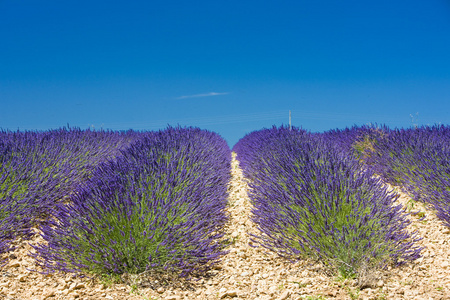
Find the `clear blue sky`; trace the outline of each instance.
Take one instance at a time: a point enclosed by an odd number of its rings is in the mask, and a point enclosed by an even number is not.
[[[0,129],[43,130],[69,125],[87,128],[153,130],[164,128],[167,124],[196,126],[217,132],[225,138],[231,147],[247,133],[266,127],[288,123],[288,111],[292,110],[292,124],[315,132],[369,123],[386,124],[391,127],[409,127],[413,122],[419,124],[450,123],[450,0],[309,1],[255,1],[251,0],[195,1],[148,0],[144,1],[56,1],[0,0]]]

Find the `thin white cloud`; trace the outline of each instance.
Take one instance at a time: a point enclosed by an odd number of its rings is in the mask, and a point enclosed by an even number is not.
[[[205,97],[216,96],[230,94],[228,93],[223,93],[211,92],[209,93],[200,94],[190,95],[186,95],[175,98],[178,99],[183,99],[192,98]]]

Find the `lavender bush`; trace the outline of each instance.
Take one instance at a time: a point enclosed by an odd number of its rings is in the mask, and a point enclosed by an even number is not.
[[[0,134],[0,253],[8,251],[12,249],[11,242],[16,238],[20,236],[26,238],[32,235],[30,229],[45,210],[45,205],[56,195],[55,190],[58,184],[58,180],[46,172],[40,163],[33,160],[34,155],[39,147],[37,142],[39,138],[39,133],[31,132],[8,132],[2,131]]]
[[[415,200],[424,202],[432,205],[436,208],[438,217],[443,221],[445,225],[450,226],[450,127],[446,126],[436,126],[426,126],[415,128],[389,130],[387,134],[382,138],[378,139],[373,149],[372,154],[367,160],[367,164],[371,166],[386,182],[399,186]]]
[[[419,258],[420,250],[414,243],[417,239],[415,234],[409,234],[406,230],[408,223],[400,206],[393,205],[397,195],[392,193],[368,170],[364,170],[356,156],[343,156],[329,138],[318,134],[311,134],[299,129],[290,130],[284,127],[274,128],[250,133],[239,141],[233,150],[237,153],[237,158],[242,164],[245,176],[250,179],[250,197],[253,204],[252,217],[262,234],[254,238],[263,246],[289,258],[314,257],[344,276],[359,276],[361,286],[368,280],[368,275],[374,270],[390,264],[400,264]]]
[[[73,189],[88,177],[91,171],[99,162],[112,158],[136,138],[136,134],[129,132],[83,131],[76,128],[64,128],[44,132],[30,131],[22,132],[0,131],[0,252],[4,252],[10,249],[10,242],[19,236],[29,237],[31,233],[30,228],[47,219],[55,204],[60,200],[67,199]]]
[[[20,184],[20,174],[14,174],[15,171],[11,146],[0,140],[0,254],[10,250],[11,250],[10,242],[18,235],[26,233],[24,231],[27,227],[23,225],[29,223],[29,219],[24,214],[21,219],[18,215],[17,211],[20,211],[23,206],[23,198],[26,191]]]
[[[79,274],[115,275],[125,273],[140,273],[150,270],[160,270],[185,275],[206,269],[218,261],[225,249],[221,240],[223,233],[223,226],[227,220],[225,210],[227,199],[227,185],[230,178],[231,153],[225,141],[217,134],[194,128],[169,128],[163,131],[146,133],[114,160],[101,163],[92,173],[90,178],[76,189],[69,204],[59,204],[53,220],[43,228],[43,237],[48,243],[37,246],[35,256],[40,265],[50,271],[73,272]]]

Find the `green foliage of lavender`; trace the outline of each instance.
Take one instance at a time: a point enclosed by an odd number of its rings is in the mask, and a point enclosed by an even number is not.
[[[262,234],[254,237],[258,243],[282,255],[292,258],[312,257],[321,261],[332,269],[346,276],[360,275],[372,270],[391,264],[399,264],[419,257],[420,249],[413,243],[418,239],[406,231],[408,223],[400,207],[394,205],[395,195],[389,192],[381,182],[373,177],[373,173],[363,169],[359,159],[340,151],[329,135],[311,134],[299,129],[274,128],[254,132],[241,139],[233,149],[244,170],[244,175],[250,179],[251,192],[250,197],[254,206],[252,217]]]
[[[225,212],[227,197],[227,185],[230,178],[231,153],[225,141],[216,134],[194,128],[169,128],[163,131],[143,134],[138,141],[122,152],[120,157],[100,164],[92,173],[90,178],[73,193],[69,204],[60,203],[55,213],[56,218],[47,226],[43,226],[43,237],[48,243],[37,246],[36,260],[47,270],[102,275],[108,274],[139,273],[151,270],[173,272],[184,275],[210,268],[224,253],[224,245],[220,241],[223,236],[223,226],[227,219]]]

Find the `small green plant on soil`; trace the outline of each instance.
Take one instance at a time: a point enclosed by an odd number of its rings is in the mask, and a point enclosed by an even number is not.
[[[376,296],[378,297],[374,299],[378,300],[387,300],[387,296],[385,292],[381,293],[383,294]]]
[[[414,208],[414,206],[415,206],[417,202],[411,198],[411,199],[408,200],[407,204],[407,208],[410,213]]]
[[[360,290],[359,288],[353,289],[349,288],[351,287],[346,286],[345,288],[348,294],[352,300],[357,300],[359,298]]]
[[[414,200],[412,198],[408,200],[407,204],[407,208],[408,212],[419,218],[422,218],[426,216],[425,212],[418,210],[414,211],[415,207],[417,210],[418,202]],[[422,205],[423,207],[423,202]]]
[[[307,283],[302,283],[294,281],[291,282],[298,285],[298,288],[302,288],[307,286],[309,284]]]
[[[302,296],[302,299],[309,300],[326,300],[326,298],[322,295],[319,295],[315,296],[307,296],[303,298]]]
[[[131,289],[130,294],[135,294],[140,295],[140,293],[137,285],[136,284],[132,284],[131,286],[130,284]]]

